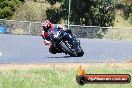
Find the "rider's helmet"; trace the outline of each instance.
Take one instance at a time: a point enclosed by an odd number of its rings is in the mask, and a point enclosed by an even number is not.
[[[45,20],[42,24],[43,29],[46,33],[51,27],[52,23],[51,24],[50,20]]]

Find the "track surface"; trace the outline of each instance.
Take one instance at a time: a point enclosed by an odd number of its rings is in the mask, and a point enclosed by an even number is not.
[[[69,57],[62,53],[60,54],[56,54],[54,55],[49,53],[48,50],[48,46],[46,46],[43,44],[43,40],[40,36],[36,36],[18,35],[8,35],[0,34],[0,64],[9,64],[7,63],[16,64],[24,64],[43,63],[84,63],[89,62],[87,63],[94,62],[121,62],[129,60],[132,60],[132,41],[122,41],[112,40],[108,40],[92,39],[94,40],[88,39],[80,39],[81,41],[81,45],[85,53],[83,57]]]

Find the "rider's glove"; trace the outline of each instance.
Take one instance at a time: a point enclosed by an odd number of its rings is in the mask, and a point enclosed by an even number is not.
[[[50,45],[51,44],[50,41],[46,40],[44,40],[44,44],[46,45]]]

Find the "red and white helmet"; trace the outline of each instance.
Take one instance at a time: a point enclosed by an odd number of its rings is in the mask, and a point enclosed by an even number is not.
[[[50,20],[45,20],[42,24],[42,26],[44,30],[44,31],[48,31],[51,27],[52,23],[51,24]]]

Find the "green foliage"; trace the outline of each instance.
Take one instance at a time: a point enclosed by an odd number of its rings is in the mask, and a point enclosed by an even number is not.
[[[46,10],[51,7],[50,6],[48,3],[40,3],[28,1],[26,2],[24,2],[24,4],[20,6],[21,7],[17,9],[14,14],[12,18],[15,20],[23,20],[28,21],[26,20],[31,21],[41,21],[46,19]]]
[[[24,0],[20,0],[18,1],[25,2],[25,0]]]
[[[130,0],[125,0],[117,2],[116,3],[115,5],[116,9],[119,9],[123,11],[123,16],[125,20],[129,20],[127,19],[131,16],[129,15],[132,14],[132,1]]]
[[[1,2],[0,3],[0,19],[6,19],[4,18],[10,19],[13,14],[17,8],[21,3],[19,0],[5,0]]]
[[[132,2],[131,5],[129,5],[125,3],[123,10],[124,11],[123,15],[126,20],[129,18],[130,14],[132,14]]]
[[[113,6],[114,6],[112,1],[110,0],[71,0],[71,10],[70,23],[72,24],[81,25],[85,25],[102,26],[112,26],[113,24],[113,22],[115,18],[115,13],[113,9],[114,9]],[[52,9],[47,10],[47,13],[48,19],[52,20],[54,20],[52,21],[56,23],[56,22],[61,20],[62,19],[67,20],[68,16],[69,4],[69,0],[58,0],[56,1],[61,2],[61,7],[56,9],[52,8]],[[52,1],[53,0],[48,0],[51,4],[52,5],[54,5],[55,3],[53,4]]]
[[[132,24],[132,13],[129,18],[129,23]]]
[[[5,0],[0,0],[0,2],[4,1]]]
[[[71,15],[70,20],[72,24],[85,25],[103,26],[109,26],[113,25],[114,15],[113,4],[111,0],[71,0]],[[66,0],[65,1],[63,5],[62,3],[62,8],[66,10],[65,11],[66,14],[63,15],[63,18],[67,19],[66,16],[68,14],[68,3],[70,3]],[[64,11],[64,10],[62,11],[63,13]]]
[[[46,0],[52,5],[53,5],[59,0]]]
[[[61,19],[61,13],[59,9],[51,8],[46,11],[47,19],[49,19],[51,22],[56,23],[60,21]]]

